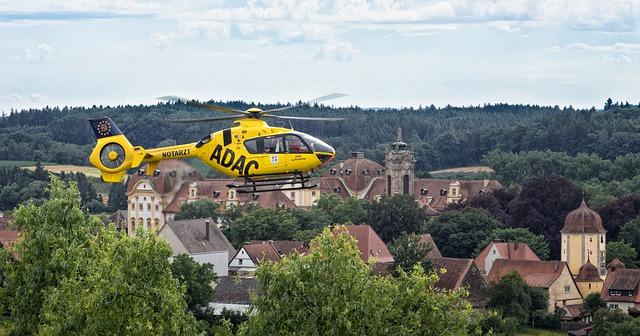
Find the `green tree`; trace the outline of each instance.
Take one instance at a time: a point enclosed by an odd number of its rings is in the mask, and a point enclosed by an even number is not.
[[[126,183],[111,183],[109,186],[109,193],[108,206],[108,210],[114,212],[118,210],[126,210],[128,205],[126,193]]]
[[[432,218],[428,223],[427,230],[432,236],[436,245],[444,256],[462,258],[473,258],[474,251],[479,244],[494,230],[501,225],[484,210],[473,208],[466,208],[462,210],[446,211]]]
[[[627,268],[636,268],[636,264],[637,252],[631,245],[623,241],[612,242],[608,242],[606,246],[606,255],[607,263],[616,258],[623,262]]]
[[[208,199],[201,199],[190,203],[186,203],[182,205],[180,212],[175,215],[174,219],[177,220],[191,219],[204,218],[212,218],[215,222],[219,215],[219,205]]]
[[[286,209],[271,209],[252,207],[227,228],[224,233],[234,246],[238,247],[244,243],[253,240],[292,240],[295,236],[299,228],[299,224],[296,218]]]
[[[589,335],[596,336],[640,336],[640,319],[630,317],[629,315],[618,309],[601,309],[595,312],[593,328]]]
[[[396,195],[389,197],[384,197],[378,202],[371,204],[367,217],[367,222],[373,228],[383,241],[389,242],[403,233],[415,233],[419,232],[426,218],[426,213],[416,203],[413,195]]]
[[[198,335],[195,319],[189,311],[183,297],[185,288],[172,277],[168,259],[171,255],[171,250],[167,243],[151,233],[141,229],[133,236],[116,232],[114,227],[101,229],[89,243],[86,268],[87,276],[73,276],[65,278],[54,291],[49,292],[42,311],[43,321],[39,328],[39,335],[102,335],[106,334],[121,335]]]
[[[509,317],[518,319],[523,324],[527,322],[534,305],[539,305],[541,292],[535,292],[535,303],[532,299],[531,291],[529,287],[522,277],[518,273],[514,271],[500,278],[490,285],[490,292],[491,298],[487,306],[497,310],[504,319]]]
[[[18,208],[14,213],[14,226],[22,232],[21,238],[14,246],[15,253],[21,257],[16,261],[2,249],[3,257],[0,267],[5,273],[4,285],[0,290],[0,301],[2,310],[9,313],[9,322],[13,326],[12,335],[33,335],[41,325],[44,316],[42,308],[48,294],[55,291],[66,278],[88,276],[87,261],[84,257],[93,234],[102,224],[94,217],[86,218],[80,208],[81,197],[74,181],[66,184],[56,177],[52,175],[49,188],[50,198],[40,207],[30,204]]]
[[[428,264],[425,260],[429,252],[433,248],[427,243],[420,242],[420,236],[415,234],[407,234],[405,233],[393,240],[389,246],[389,249],[394,258],[394,269],[399,268],[406,272],[411,272],[411,271],[415,265],[421,265],[425,268],[430,268]]]
[[[199,264],[192,259],[188,254],[181,254],[176,256],[171,264],[171,270],[174,277],[179,280],[182,285],[186,287],[185,299],[190,310],[194,311],[198,307],[205,307],[213,298],[214,292],[211,284],[216,278],[213,265],[207,263],[203,264]]]
[[[547,240],[541,235],[534,234],[524,228],[497,228],[490,232],[488,236],[478,244],[475,254],[476,255],[490,243],[495,240],[499,240],[505,242],[509,242],[526,243],[543,261],[549,258],[549,246]]]
[[[331,224],[348,224],[346,223],[359,224],[364,223],[366,220],[369,204],[366,200],[358,199],[351,197],[344,199],[338,195],[330,193],[321,195],[317,202],[316,207],[322,211],[328,217]]]
[[[618,238],[622,240],[632,246],[636,251],[640,251],[640,218],[636,218],[622,225]]]
[[[597,310],[608,308],[606,302],[604,301],[599,293],[589,293],[584,299],[583,308],[583,313],[594,316]]]
[[[361,260],[355,241],[345,233],[344,227],[338,227],[332,232],[328,229],[312,241],[309,253],[305,256],[294,255],[283,259],[277,263],[264,263],[258,268],[256,275],[262,294],[255,299],[255,309],[245,327],[245,335],[466,335],[472,320],[472,309],[464,299],[466,294],[463,290],[450,293],[433,290],[438,275],[425,273],[418,266],[409,274],[401,272],[398,278],[376,276],[372,274],[372,267]]]

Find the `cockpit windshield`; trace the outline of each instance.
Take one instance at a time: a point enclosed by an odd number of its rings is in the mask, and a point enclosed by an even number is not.
[[[299,136],[303,138],[304,141],[308,144],[311,149],[312,152],[318,152],[335,153],[335,151],[331,146],[324,142],[318,139],[306,134],[300,133],[298,133]]]

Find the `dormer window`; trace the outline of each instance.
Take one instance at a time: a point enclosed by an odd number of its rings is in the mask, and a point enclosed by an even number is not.
[[[254,201],[258,199],[260,195],[259,193],[253,193],[252,196],[252,198]]]
[[[218,191],[214,190],[213,193],[213,197],[215,198],[219,197],[220,193],[220,191]]]
[[[363,175],[365,176],[369,176],[370,174],[370,173],[369,169],[364,169],[363,171]]]
[[[421,188],[420,192],[422,196],[423,195],[427,195],[428,193],[428,189],[426,188]]]
[[[352,171],[352,170],[353,169],[349,168],[346,170],[346,174],[347,176],[351,175]]]
[[[445,189],[441,189],[440,192],[440,196],[446,196],[447,192],[447,190]]]
[[[333,169],[330,169],[330,173],[331,175],[335,175],[337,174],[337,170],[335,168],[331,168]]]
[[[335,187],[334,186],[333,191],[337,193],[341,192],[341,187]]]

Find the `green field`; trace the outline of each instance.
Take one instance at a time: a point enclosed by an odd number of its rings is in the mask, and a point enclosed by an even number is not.
[[[20,167],[31,166],[35,166],[36,162],[34,161],[18,161],[0,160],[0,168],[5,167]],[[55,163],[41,163],[44,165],[50,165]]]
[[[526,328],[525,330],[517,334],[517,335],[522,336],[564,336],[568,333],[565,332],[550,330],[531,328]]]

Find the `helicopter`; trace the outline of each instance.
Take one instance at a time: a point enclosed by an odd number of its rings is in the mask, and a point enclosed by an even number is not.
[[[310,183],[311,173],[334,158],[336,153],[332,146],[310,135],[285,128],[269,126],[262,118],[270,118],[292,120],[338,121],[346,118],[331,118],[276,115],[272,113],[287,110],[301,106],[346,96],[345,94],[334,93],[301,103],[273,109],[265,110],[255,107],[245,110],[241,110],[214,105],[174,96],[168,96],[157,98],[172,103],[180,102],[191,106],[229,114],[229,116],[189,119],[171,119],[170,122],[181,123],[192,123],[234,120],[232,127],[213,132],[205,136],[197,142],[157,148],[146,149],[141,146],[133,146],[108,116],[89,120],[97,140],[89,158],[90,163],[101,171],[102,181],[115,183],[120,182],[127,170],[139,167],[146,162],[146,169],[137,171],[141,175],[153,176],[159,174],[157,168],[160,161],[171,159],[198,158],[212,168],[226,175],[244,181],[227,185],[241,193],[254,193],[278,190],[293,190],[315,188]]]

